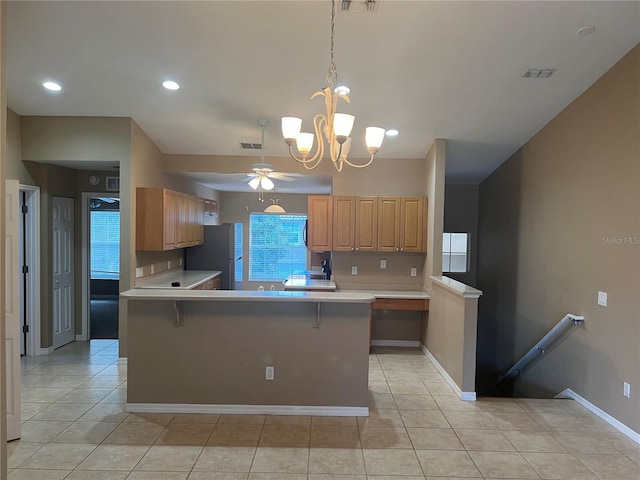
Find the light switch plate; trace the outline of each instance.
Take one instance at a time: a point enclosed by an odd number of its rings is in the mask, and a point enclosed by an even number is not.
[[[380,262],[380,269],[386,269],[387,266],[386,261],[385,259],[381,259]]]
[[[351,271],[352,275],[357,275],[358,268],[356,267],[358,266],[352,266],[352,270]]]
[[[137,267],[136,270],[136,278],[138,278],[142,277],[144,273],[143,272],[143,268],[141,267]]]
[[[598,291],[598,305],[607,307],[607,292]]]
[[[626,382],[623,382],[623,394],[626,398],[630,398],[630,392],[631,394],[630,387],[630,383]]]

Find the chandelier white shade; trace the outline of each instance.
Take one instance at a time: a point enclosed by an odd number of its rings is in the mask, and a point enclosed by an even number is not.
[[[311,97],[324,96],[326,112],[317,114],[313,118],[314,133],[301,132],[302,124],[302,119],[295,117],[282,117],[282,132],[285,142],[289,147],[289,154],[307,169],[316,169],[324,157],[325,141],[328,147],[329,155],[336,170],[340,172],[345,164],[359,169],[370,165],[381,146],[384,138],[385,130],[379,127],[367,127],[365,137],[365,141],[370,157],[368,161],[358,164],[347,159],[351,143],[351,133],[355,119],[353,115],[337,112],[338,100],[343,99],[346,103],[350,103],[348,87],[338,85],[336,67],[334,61],[334,34],[335,0],[332,0],[331,23],[331,59],[325,87],[320,91],[315,92]],[[316,136],[317,144],[314,154],[312,153]]]

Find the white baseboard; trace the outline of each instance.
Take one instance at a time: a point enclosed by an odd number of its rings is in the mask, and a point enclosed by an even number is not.
[[[176,413],[219,414],[246,414],[279,415],[303,415],[326,416],[369,416],[369,407],[313,406],[263,405],[219,405],[197,404],[165,404],[143,403],[127,403],[124,411],[134,413]]]
[[[421,344],[419,341],[394,340],[372,340],[371,343],[373,346],[394,347],[401,347],[408,348],[406,347],[415,348],[419,348]]]
[[[572,390],[567,388],[555,396],[555,398],[567,398],[575,400],[579,404],[583,406],[600,418],[637,443],[640,444],[640,433],[636,432],[619,421]]]
[[[421,348],[427,357],[433,364],[449,385],[455,392],[461,400],[466,401],[476,401],[476,392],[463,392],[461,389],[450,376],[444,368],[439,363],[436,359],[423,344],[419,344]]]
[[[53,353],[55,349],[54,348],[53,346],[49,346],[51,347],[40,348],[36,353],[36,355],[48,355]]]
[[[119,357],[117,361],[117,365],[127,365],[127,357]]]

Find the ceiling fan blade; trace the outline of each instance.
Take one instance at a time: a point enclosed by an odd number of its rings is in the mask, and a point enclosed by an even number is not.
[[[271,178],[273,178],[286,181],[294,181],[293,177],[298,176],[300,175],[296,174],[293,174],[277,172],[272,172],[268,174]]]

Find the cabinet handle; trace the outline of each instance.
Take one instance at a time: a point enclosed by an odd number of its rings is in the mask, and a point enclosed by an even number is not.
[[[355,248],[356,251],[360,250],[358,249],[360,248]]]
[[[404,251],[404,248],[401,248],[400,251]]]

